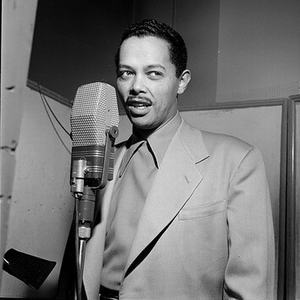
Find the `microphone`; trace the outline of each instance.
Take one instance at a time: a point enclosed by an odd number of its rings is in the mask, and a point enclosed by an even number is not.
[[[95,200],[95,191],[105,186],[108,180],[112,180],[113,176],[114,160],[114,143],[118,133],[119,116],[115,89],[110,84],[99,82],[95,82],[80,86],[77,91],[71,113],[72,150],[71,161],[71,172],[70,179],[71,191],[79,200],[79,223],[86,223],[84,222],[93,223]]]
[[[71,129],[73,142],[72,145],[72,165],[71,186],[72,184],[72,178],[78,177],[72,173],[76,173],[78,168],[84,168],[84,183],[89,186],[95,188],[100,188],[104,187],[107,181],[112,179],[113,175],[114,149],[113,150],[114,141],[118,134],[118,130],[119,116],[115,89],[109,84],[100,82],[96,82],[80,86],[77,91],[71,113]]]
[[[119,116],[115,89],[107,83],[95,82],[89,84],[83,85],[78,88],[73,105],[71,113],[72,150],[71,159],[71,167],[70,184],[75,200],[75,217],[76,233],[75,237],[76,247],[76,268],[77,272],[76,285],[76,295],[75,299],[81,299],[82,283],[86,242],[91,236],[91,228],[94,221],[94,213],[96,194],[97,190],[104,187],[108,180],[112,180],[113,176],[114,154],[114,143],[118,133]]]

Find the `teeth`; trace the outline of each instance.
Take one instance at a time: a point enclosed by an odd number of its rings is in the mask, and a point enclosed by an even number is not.
[[[140,104],[138,105],[130,105],[129,108],[133,113],[146,113],[144,112],[148,111],[148,106]]]
[[[127,103],[128,106],[137,107],[146,107],[151,105],[151,103],[149,103],[149,101],[144,100],[136,98],[137,99],[132,99],[134,98],[130,99],[129,99]]]
[[[134,106],[135,109],[142,110],[146,108],[146,106]]]
[[[139,107],[147,107],[148,105],[141,103],[132,103],[128,106]]]

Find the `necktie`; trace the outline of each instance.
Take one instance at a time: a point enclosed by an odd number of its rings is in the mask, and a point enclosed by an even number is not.
[[[109,214],[108,223],[102,277],[105,280],[101,283],[109,288],[118,289],[124,270],[132,243],[135,236],[137,227],[142,210],[156,171],[155,159],[153,155],[150,147],[147,141],[142,141],[133,152],[128,150],[124,157],[111,201],[110,216]]]

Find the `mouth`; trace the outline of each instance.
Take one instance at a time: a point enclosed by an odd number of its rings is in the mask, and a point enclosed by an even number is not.
[[[140,107],[145,106],[145,107],[153,105],[152,104],[152,103],[149,99],[140,97],[129,97],[126,103],[127,106]]]
[[[126,106],[132,115],[136,116],[140,116],[144,115],[149,111],[152,104],[152,103],[149,99],[143,98],[137,98],[131,97],[127,100],[126,105]]]

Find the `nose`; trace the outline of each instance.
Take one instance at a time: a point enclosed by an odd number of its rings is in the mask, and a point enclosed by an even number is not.
[[[145,92],[145,89],[144,80],[142,76],[137,74],[133,79],[131,87],[131,93],[135,95]]]

